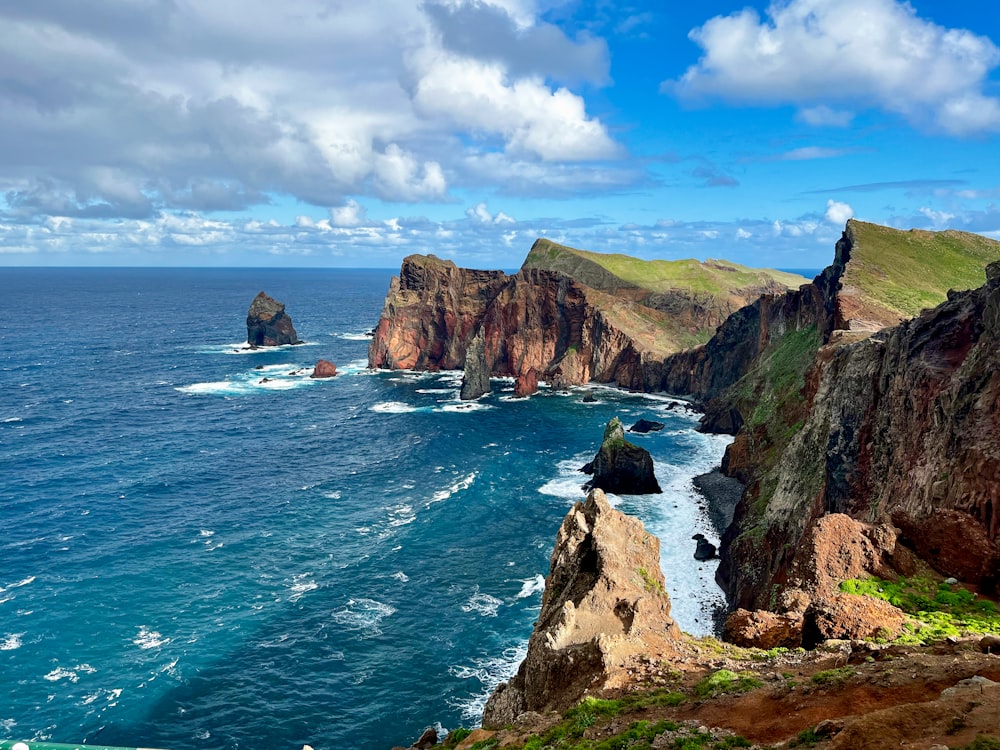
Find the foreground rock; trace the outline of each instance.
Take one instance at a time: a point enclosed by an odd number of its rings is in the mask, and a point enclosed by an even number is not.
[[[593,461],[584,466],[581,471],[594,476],[587,486],[618,494],[636,495],[641,494],[656,494],[662,492],[655,477],[652,459],[648,451],[625,440],[623,426],[616,416],[607,424],[601,446]]]
[[[250,345],[255,347],[274,346],[304,343],[298,337],[290,317],[285,312],[285,305],[270,297],[262,290],[254,299],[249,308],[246,322],[247,328],[247,340]]]
[[[670,603],[659,564],[659,540],[645,531],[641,522],[610,507],[603,491],[594,489],[584,503],[577,503],[561,524],[551,561],[539,618],[529,642],[527,655],[511,682],[500,685],[486,703],[482,725],[495,728],[514,723],[517,717],[528,712],[562,711],[576,702],[584,693],[625,684],[629,668],[639,661],[672,657],[680,632],[670,615]]]
[[[325,359],[320,359],[315,366],[309,378],[317,379],[328,378],[337,376],[337,369],[335,364]]]

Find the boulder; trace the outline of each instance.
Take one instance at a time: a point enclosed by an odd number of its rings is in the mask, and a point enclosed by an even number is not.
[[[515,723],[518,717],[528,712],[564,711],[588,692],[626,685],[628,672],[640,663],[676,657],[676,644],[681,632],[670,616],[670,605],[659,563],[659,541],[645,530],[640,521],[612,508],[601,490],[595,489],[566,516],[558,533],[538,619],[530,639],[525,659],[510,682],[499,685],[484,707],[483,726],[491,729]]]
[[[523,373],[516,378],[514,390],[515,396],[524,397],[531,395],[537,392],[538,388],[538,373],[534,368],[530,368],[527,372]]]
[[[642,434],[659,431],[665,428],[665,424],[660,422],[648,420],[643,418],[639,420],[629,428],[629,432],[632,432]]]
[[[270,297],[262,290],[254,299],[249,308],[246,322],[247,326],[247,341],[252,347],[273,346],[304,343],[298,338],[290,317],[285,312],[285,305]]]
[[[333,377],[337,375],[337,369],[335,364],[325,359],[320,359],[316,364],[309,378],[319,379]]]
[[[662,491],[655,477],[652,459],[648,451],[625,440],[623,427],[619,419],[615,416],[606,427],[601,447],[593,461],[584,466],[581,470],[585,473],[593,475],[593,479],[588,483],[588,488],[595,488],[614,493],[631,495],[660,493]]]
[[[764,610],[749,611],[744,609],[737,609],[727,617],[723,629],[723,639],[738,646],[768,649],[779,647],[796,648],[801,645],[802,633],[802,618],[788,615],[780,615]]]
[[[802,634],[803,646],[811,649],[826,640],[867,640],[881,637],[892,639],[902,634],[907,619],[903,612],[886,601],[870,597],[845,594],[835,594],[811,602],[804,615]]]
[[[713,559],[717,556],[717,547],[702,536],[701,538],[696,540],[697,544],[694,554],[694,559],[701,561],[705,561]]]

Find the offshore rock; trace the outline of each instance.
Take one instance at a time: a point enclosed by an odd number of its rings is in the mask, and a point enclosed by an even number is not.
[[[325,359],[320,359],[316,364],[309,378],[318,379],[329,378],[337,375],[337,369],[335,364]]]
[[[254,299],[249,308],[246,322],[247,328],[247,341],[252,346],[275,346],[302,343],[298,338],[290,317],[285,312],[285,305],[270,297],[262,291]]]
[[[497,687],[484,708],[483,727],[496,728],[514,723],[518,716],[527,712],[562,711],[574,704],[585,692],[622,686],[626,681],[627,669],[639,660],[654,660],[676,656],[675,644],[681,633],[672,618],[659,562],[659,541],[645,530],[640,521],[611,508],[602,490],[592,490],[584,503],[578,502],[565,518],[558,533],[538,619],[528,645],[527,656],[510,682]]]
[[[636,495],[641,494],[657,494],[662,492],[655,477],[652,459],[648,451],[625,440],[623,426],[616,416],[606,425],[602,444],[594,460],[582,468],[583,473],[592,474],[594,478],[587,484],[591,487],[618,494]]]
[[[485,357],[485,344],[481,327],[472,339],[467,350],[463,378],[460,393],[461,400],[475,400],[491,391],[490,376],[490,369]]]
[[[515,381],[514,392],[515,396],[520,397],[526,397],[538,392],[538,373],[534,368],[530,368],[528,371],[518,376]]]
[[[665,428],[665,424],[661,422],[653,421],[641,418],[630,427],[628,431],[640,434],[659,431]]]

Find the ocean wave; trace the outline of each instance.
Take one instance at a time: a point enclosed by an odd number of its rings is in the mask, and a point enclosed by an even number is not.
[[[175,387],[176,391],[190,395],[244,396],[265,391],[284,391],[312,385],[321,381],[310,378],[311,368],[301,367],[288,363],[255,368],[222,381],[205,382]]]
[[[388,512],[390,518],[389,523],[389,527],[397,527],[407,525],[416,520],[416,516],[411,505],[403,503],[398,505],[385,508]]]
[[[363,639],[382,635],[381,624],[384,619],[394,614],[397,610],[390,605],[370,598],[349,599],[344,606],[332,613],[332,619],[346,629],[353,631],[360,631],[359,637]]]
[[[14,634],[9,634],[0,641],[0,651],[12,651],[20,648],[23,644],[22,638],[25,633],[16,633]]]
[[[315,590],[320,586],[311,577],[313,573],[306,573],[298,574],[292,576],[292,582],[288,590],[292,592],[289,601],[296,602],[303,595],[310,591]]]
[[[489,697],[500,683],[508,681],[515,675],[520,664],[527,655],[528,642],[526,639],[504,650],[500,655],[473,659],[471,665],[453,665],[448,672],[459,679],[474,679],[480,683],[480,689],[467,698],[449,701],[450,705],[461,713],[463,720],[477,727],[482,717],[482,712]]]
[[[482,593],[477,590],[461,607],[462,612],[475,612],[484,617],[496,617],[498,613],[499,607],[503,604],[503,600],[488,594]]]
[[[248,355],[296,349],[306,346],[315,346],[317,342],[303,342],[299,344],[290,344],[275,346],[257,347],[253,347],[245,341],[228,344],[205,345],[195,351],[199,354],[247,355]]]
[[[20,581],[3,586],[0,586],[0,595],[14,589],[29,585],[36,580],[36,576],[28,576]]]
[[[323,493],[323,497],[327,499],[336,500],[341,499],[342,495],[341,491],[337,490],[333,490],[335,491],[331,491]]]
[[[18,417],[11,417],[1,420],[0,421],[5,424],[23,422],[22,418]]]
[[[455,392],[453,388],[422,388],[420,389],[416,389],[416,393],[423,394],[454,394]]]
[[[83,663],[70,668],[57,667],[42,677],[47,681],[54,682],[65,679],[73,683],[79,682],[79,673],[90,674],[96,673],[97,670],[89,664]]]
[[[408,582],[410,580],[409,576],[402,571],[398,571],[392,575],[392,578],[401,582],[404,583]]]
[[[430,501],[428,501],[425,507],[429,507],[432,504],[445,501],[455,494],[471,487],[474,483],[477,475],[475,471],[463,478],[457,481],[451,485],[446,489],[435,492]]]
[[[422,410],[420,408],[404,402],[395,401],[377,403],[369,408],[373,412],[387,414],[399,414],[416,412]]]
[[[545,577],[538,573],[535,577],[521,580],[522,587],[516,596],[517,599],[521,599],[531,597],[544,591],[545,585]]]
[[[543,494],[558,497],[574,502],[585,499],[586,492],[583,487],[587,480],[587,476],[578,470],[593,458],[593,453],[579,453],[572,458],[558,461],[556,465],[558,475],[544,483],[537,491]]]
[[[477,401],[460,401],[441,405],[438,410],[442,412],[452,413],[473,412],[494,409],[493,405],[488,404]]]
[[[144,625],[139,627],[139,632],[132,642],[142,650],[147,650],[161,647],[170,642],[171,638],[164,638],[161,633],[150,629]]]
[[[372,338],[370,332],[364,332],[360,333],[352,332],[344,332],[342,333],[337,333],[329,334],[333,337],[351,341],[367,341]]]

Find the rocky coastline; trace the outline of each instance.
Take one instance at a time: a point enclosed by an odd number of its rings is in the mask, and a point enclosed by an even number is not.
[[[514,679],[493,693],[479,731],[448,737],[443,746],[480,750],[495,747],[566,747],[625,747],[701,747],[766,746],[971,748],[981,734],[1000,745],[1000,661],[994,652],[1000,620],[995,601],[1000,564],[1000,243],[961,233],[906,232],[850,221],[836,247],[834,262],[811,282],[791,291],[767,291],[725,317],[707,342],[672,352],[655,351],[606,319],[594,302],[593,290],[565,275],[592,258],[559,254],[556,270],[535,268],[512,282],[492,275],[472,317],[440,315],[452,331],[465,328],[475,356],[453,359],[488,385],[488,374],[526,375],[525,362],[551,384],[613,380],[623,388],[684,394],[703,407],[702,430],[734,435],[721,467],[694,481],[723,540],[719,579],[732,608],[721,639],[694,639],[677,631],[663,587],[655,539],[614,515],[598,489],[572,509],[561,527],[529,653]],[[438,366],[458,339],[435,335],[404,339],[420,351],[395,361]],[[384,313],[369,361],[385,366],[391,332],[401,328]],[[546,315],[509,315],[511,306],[532,307],[522,290],[534,285],[543,304],[554,305]],[[592,282],[610,287],[616,281],[587,268]],[[596,358],[609,333],[616,344]],[[625,284],[615,293],[636,296]],[[932,274],[919,263],[937,264]]]

